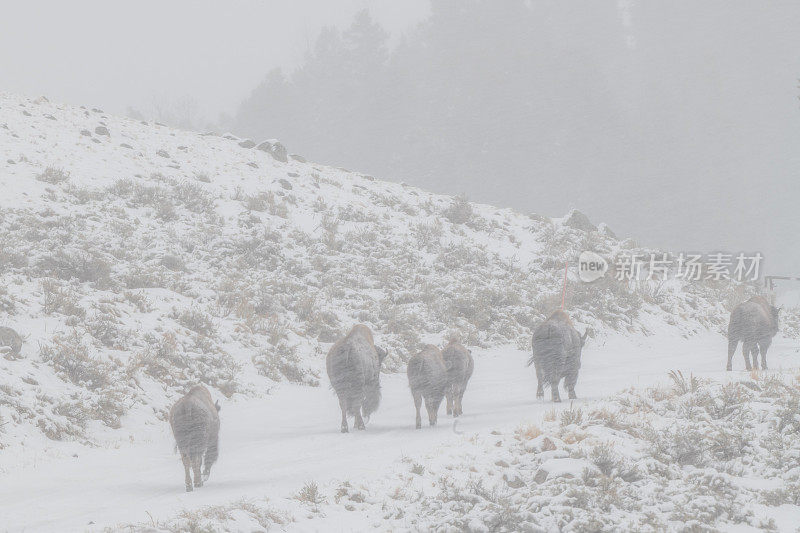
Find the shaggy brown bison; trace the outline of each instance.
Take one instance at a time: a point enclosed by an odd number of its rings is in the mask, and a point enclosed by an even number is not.
[[[416,429],[421,428],[421,418],[420,409],[424,398],[430,426],[436,425],[439,407],[448,389],[449,385],[447,368],[441,352],[436,346],[426,345],[419,354],[412,357],[408,362],[407,375],[416,410]]]
[[[470,351],[455,340],[451,340],[442,350],[442,356],[447,369],[448,383],[446,390],[446,409],[447,413],[457,417],[463,413],[462,406],[463,397],[469,380],[472,375],[474,368],[474,361]]]
[[[575,388],[581,363],[582,348],[589,332],[588,328],[582,336],[573,326],[567,314],[562,311],[556,311],[534,330],[532,343],[533,353],[527,364],[534,364],[538,381],[537,398],[544,398],[544,387],[549,385],[551,389],[552,402],[561,402],[558,388],[559,382],[563,379],[570,399],[576,399]]]
[[[202,487],[204,480],[208,479],[211,467],[216,461],[218,457],[218,439],[220,423],[218,412],[220,408],[218,403],[214,403],[208,390],[203,386],[195,386],[171,408],[169,419],[175,439],[177,448],[180,453],[185,470],[185,484],[187,493],[193,490],[190,468],[194,472],[194,487]],[[204,468],[201,476],[201,467]]]
[[[777,334],[778,328],[779,310],[773,306],[762,296],[754,296],[740,304],[732,311],[728,328],[728,352],[727,371],[732,370],[732,359],[739,341],[741,340],[746,369],[751,371],[750,357],[752,357],[752,369],[758,369],[758,353],[761,352],[761,369],[767,369],[766,354],[773,337]]]
[[[355,325],[347,336],[335,343],[327,355],[326,361],[327,373],[332,386],[338,397],[342,415],[341,424],[341,432],[346,434],[349,430],[347,420],[347,414],[355,417],[354,428],[361,430],[365,429],[364,418],[368,418],[378,407],[381,399],[380,382],[381,365],[387,354],[386,350],[375,346],[370,329],[364,325]]]

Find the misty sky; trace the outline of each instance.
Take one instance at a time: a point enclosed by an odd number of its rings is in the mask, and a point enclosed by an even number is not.
[[[291,0],[228,0],[224,1],[190,0],[111,2],[101,0],[33,1],[3,2],[0,20],[0,82],[3,90],[30,95],[44,94],[58,101],[100,107],[107,111],[122,114],[129,106],[146,111],[155,99],[168,102],[191,96],[208,119],[216,119],[220,112],[232,113],[240,102],[274,66],[292,67],[299,63],[323,26],[347,26],[357,11],[367,7],[384,28],[398,35],[427,15],[427,0]]]
[[[552,189],[542,188],[540,176],[507,176],[500,167],[495,177],[464,182],[457,191],[407,178],[410,183],[450,194],[465,193],[474,200],[560,217],[570,207],[580,208],[596,222],[607,221],[620,236],[631,236],[644,244],[688,251],[763,251],[768,273],[800,275],[800,213],[800,112],[798,82],[800,75],[800,4],[792,2],[662,2],[642,13],[661,20],[658,33],[636,33],[641,23],[624,8],[637,2],[614,2],[631,54],[619,57],[619,68],[641,73],[625,87],[609,85],[618,106],[637,127],[628,150],[588,156],[578,172],[548,175]],[[293,68],[301,63],[323,26],[347,27],[356,12],[364,8],[397,40],[430,14],[427,1],[310,0],[289,2],[153,0],[126,3],[98,1],[5,2],[0,23],[0,89],[34,96],[42,93],[55,100],[100,107],[121,115],[129,106],[146,111],[155,102],[191,97],[208,120],[216,120],[222,112],[231,114],[274,66]],[[577,26],[569,29],[582,47],[592,43],[592,23],[575,2]],[[354,163],[346,161],[354,169],[373,172]],[[301,146],[288,149],[304,153]]]

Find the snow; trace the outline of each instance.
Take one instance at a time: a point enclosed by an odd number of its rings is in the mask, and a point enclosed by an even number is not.
[[[191,493],[184,493],[182,468],[166,423],[151,423],[145,432],[97,448],[80,450],[75,457],[21,456],[25,449],[8,451],[18,456],[4,460],[4,472],[0,480],[0,501],[4,501],[4,527],[10,531],[101,531],[104,527],[169,518],[175,511],[249,498],[267,498],[271,501],[288,500],[309,481],[331,486],[337,482],[366,483],[402,466],[402,457],[436,457],[440,452],[461,446],[476,436],[491,436],[491,432],[509,431],[528,423],[538,423],[549,410],[570,408],[570,404],[534,400],[535,386],[533,371],[525,366],[527,354],[509,347],[475,352],[476,369],[464,400],[465,412],[454,429],[452,418],[442,415],[440,425],[414,430],[414,406],[403,375],[383,375],[383,402],[364,432],[340,434],[338,404],[328,387],[311,388],[282,383],[264,398],[223,402],[221,413],[221,452],[207,485]],[[631,346],[625,351],[626,337],[608,339],[603,345],[587,345],[575,405],[588,405],[612,393],[631,386],[642,387],[664,381],[668,369],[681,369],[708,378],[727,379],[732,376],[720,370],[725,364],[725,339],[717,334],[688,339],[652,336],[648,345]],[[778,339],[770,356],[774,369],[796,370],[800,364],[790,341]],[[579,476],[586,462],[558,458],[546,461],[545,468],[556,475],[567,473]],[[370,526],[349,512],[347,527],[365,528]],[[300,529],[315,530],[325,527],[313,521]],[[797,507],[785,511],[796,515]]]
[[[527,366],[531,326],[559,303],[563,264],[588,246],[608,257],[630,245],[604,232],[582,232],[555,220],[477,204],[291,158],[284,164],[261,150],[242,148],[236,139],[186,132],[0,91],[0,325],[16,328],[25,340],[20,358],[0,357],[0,531],[100,531],[127,527],[181,530],[204,511],[214,530],[250,531],[271,526],[293,530],[420,529],[403,508],[426,514],[421,504],[437,497],[430,473],[452,472],[459,483],[468,479],[469,468],[503,468],[510,487],[524,485],[505,447],[522,428],[545,428],[565,409],[602,406],[612,394],[665,382],[670,369],[723,382],[744,377],[741,354],[734,359],[736,372],[725,374],[726,341],[722,334],[730,305],[745,298],[747,286],[670,283],[651,293],[645,283],[632,288],[604,280],[585,286],[569,275],[568,309],[579,328],[591,327],[573,405],[536,401],[534,370]],[[356,322],[366,322],[389,351],[381,406],[361,433],[339,434],[339,408],[324,374],[324,356],[333,339]],[[414,430],[414,411],[403,364],[421,342],[439,344],[453,332],[461,336],[475,355],[475,371],[464,399],[464,416],[455,421],[441,413],[438,427]],[[220,457],[206,486],[187,494],[165,412],[186,388],[201,380],[222,403]],[[579,477],[590,463],[565,451],[572,444],[549,433],[525,443],[523,449],[554,474]],[[800,368],[796,320],[774,343],[768,356],[771,372],[786,378]],[[637,445],[608,426],[576,427],[574,431],[621,442],[619,451],[635,456]],[[798,476],[759,471],[745,481],[752,490],[774,490]],[[791,530],[798,505],[765,506],[781,530]],[[451,209],[468,210],[467,222],[454,222]],[[470,528],[487,529],[481,517],[470,517]],[[107,127],[111,135],[92,134],[98,126]],[[384,507],[394,510],[384,523]]]

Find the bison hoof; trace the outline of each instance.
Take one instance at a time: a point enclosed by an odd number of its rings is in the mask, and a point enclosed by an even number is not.
[[[186,492],[191,492],[193,491],[193,487],[191,485],[187,485],[186,488]]]
[[[728,371],[732,371],[732,367],[731,365],[727,365],[726,370]]]
[[[421,423],[417,423],[416,425],[416,429],[421,429],[422,425],[421,427]]]
[[[343,426],[342,428],[341,426],[341,433],[349,433],[349,431],[348,427]]]

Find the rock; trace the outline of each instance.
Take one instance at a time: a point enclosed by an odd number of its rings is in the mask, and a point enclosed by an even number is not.
[[[33,103],[38,105],[44,103],[48,103],[49,101],[46,97],[42,95],[33,100]]]
[[[97,126],[95,129],[95,134],[100,135],[110,136],[110,133],[107,127],[103,126]]]
[[[269,153],[276,160],[283,162],[288,162],[288,158],[286,148],[278,141],[274,139],[264,141],[256,146],[256,149]]]
[[[28,117],[32,116],[31,113],[26,110],[23,110],[23,114],[24,116],[28,116]]]
[[[254,162],[248,162],[247,165],[253,168],[259,168],[257,164]]]
[[[249,139],[246,139],[238,143],[239,146],[243,148],[248,149],[255,147],[256,143]]]
[[[100,143],[101,141],[95,137],[92,137],[91,140],[96,143]]]
[[[56,121],[57,119],[53,115],[49,114],[45,114],[44,117],[50,120]]]
[[[563,441],[547,435],[540,435],[525,443],[524,447],[527,452],[534,453],[546,453],[550,456],[567,456],[567,453],[562,449],[564,445]]]
[[[84,136],[92,137],[92,134],[89,130],[83,129],[85,130],[81,130],[80,134]]]
[[[287,175],[294,178],[299,177],[299,174],[295,172],[288,172]]]
[[[506,483],[510,488],[515,489],[521,488],[526,485],[524,481],[518,476],[514,476],[513,478],[510,478],[506,475],[504,475],[503,478]]]
[[[581,231],[589,232],[597,229],[590,221],[586,215],[574,208],[565,218],[563,223],[565,225]]]
[[[14,330],[8,327],[0,327],[0,352],[5,352],[15,358],[19,357],[23,342],[21,336]]]
[[[126,143],[121,143],[120,146],[124,148],[131,149],[133,149],[134,148],[130,145]]]
[[[303,156],[296,154],[290,154],[289,158],[290,157],[294,160],[302,163],[306,163],[307,161]]]
[[[165,150],[163,149],[161,149],[157,151],[156,154],[161,157],[168,158],[170,157],[169,153]]]
[[[282,187],[287,190],[291,190],[294,188],[293,187],[289,181],[285,179],[282,178],[278,180],[278,182],[281,186]]]

